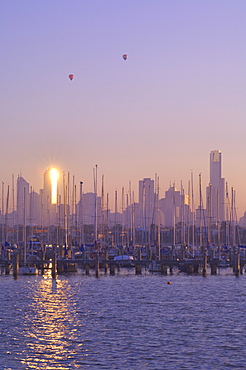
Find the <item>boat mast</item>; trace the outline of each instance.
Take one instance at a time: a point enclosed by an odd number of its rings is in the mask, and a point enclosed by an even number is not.
[[[117,190],[115,190],[115,230],[114,241],[114,245],[118,247],[118,225],[117,214],[118,210],[117,199]]]
[[[23,239],[24,255],[24,264],[26,264],[26,251],[27,253],[26,246],[26,187],[24,187],[24,197],[23,201],[24,199],[23,215]]]
[[[202,193],[201,176],[201,172],[199,175],[199,208],[200,208],[199,212],[200,218],[199,235],[199,243],[201,249],[203,241],[202,234]]]
[[[219,189],[217,189],[217,231],[218,247],[218,255],[220,260],[220,250],[221,248],[220,243],[221,245],[220,236],[220,210],[219,193]]]
[[[124,206],[125,208],[124,199],[124,187],[122,187],[122,233],[121,231],[122,236],[122,240],[121,242],[123,247],[124,245],[124,239],[125,231],[124,216]]]
[[[195,221],[194,223],[195,219],[194,202],[194,191],[193,176],[193,172],[191,172],[191,194],[192,202],[191,200],[192,214],[192,252],[193,258],[195,255]]]
[[[134,194],[134,190],[132,193],[132,244],[134,248],[135,246],[135,205]]]
[[[101,218],[102,216],[101,225],[101,233],[103,242],[105,242],[105,217],[104,200],[104,175],[102,175],[102,182],[101,199]]]
[[[231,191],[231,210],[232,226],[232,246],[235,247],[235,225],[234,208],[234,191],[232,186]]]
[[[159,195],[159,189],[160,191],[159,184],[159,175],[157,178],[157,239],[158,253],[159,259],[161,259],[160,256],[161,247],[161,243],[160,226],[160,212]]]
[[[5,221],[5,241],[8,242],[8,216],[9,200],[9,184],[7,190],[6,206]]]
[[[4,215],[4,182],[2,182],[2,215],[1,219],[2,223],[2,244],[3,246],[5,242],[4,237],[5,239],[5,230]]]
[[[80,222],[80,248],[84,243],[84,233],[83,216],[83,190],[82,192],[83,183],[84,182],[80,181],[80,210],[79,214],[80,214],[79,218]]]
[[[211,214],[212,208],[211,209],[212,201],[212,185],[213,184],[209,183],[209,187],[208,202],[208,242],[211,243],[211,220],[212,212]],[[218,207],[218,202],[217,205]]]
[[[173,182],[173,244],[174,248],[176,244],[176,210],[175,193],[175,185]]]
[[[94,208],[95,215],[94,220],[94,239],[95,245],[96,247],[98,234],[97,227],[97,165],[95,165],[94,174],[94,203],[95,201]]]
[[[106,241],[108,245],[108,241],[109,237],[108,239],[109,225],[109,195],[107,192],[106,203]]]
[[[15,198],[14,185],[14,176],[12,173],[12,213],[13,211],[12,216],[12,223],[13,229],[14,231],[15,223],[15,200],[14,196]],[[15,238],[13,238],[13,242],[15,242]]]

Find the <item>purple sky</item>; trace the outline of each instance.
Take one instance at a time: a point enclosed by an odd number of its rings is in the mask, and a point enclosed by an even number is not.
[[[155,178],[155,172],[160,176],[161,197],[174,180],[178,189],[182,180],[187,192],[187,184],[192,169],[196,183],[200,172],[204,188],[209,182],[209,152],[216,149],[222,150],[223,166],[222,173],[229,185],[235,188],[240,217],[246,209],[245,185],[246,181],[245,159],[246,155],[246,0],[185,1],[165,0],[117,0],[64,1],[2,0],[0,9],[1,67],[0,85],[1,119],[1,173],[0,180],[10,184],[12,175],[21,174],[38,191],[43,185],[43,172],[52,165],[75,175],[76,181],[84,181],[84,191],[93,191],[93,168],[98,164],[98,177],[105,176],[105,190],[113,201],[114,189],[128,188],[129,180],[137,193],[139,179],[146,177]],[[123,52],[130,56],[127,61],[122,60]],[[68,80],[69,73],[76,75],[73,81]]]

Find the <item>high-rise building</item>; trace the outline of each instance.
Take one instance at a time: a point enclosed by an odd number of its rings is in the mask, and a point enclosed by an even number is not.
[[[207,189],[207,212],[212,222],[223,221],[225,218],[225,179],[221,177],[221,169],[222,165],[221,156],[221,152],[218,150],[213,150],[210,154],[210,183]]]
[[[29,194],[29,184],[22,176],[18,176],[17,181],[17,221],[16,219],[17,224],[19,224],[23,225],[27,224],[30,217],[30,213]]]
[[[143,178],[145,179],[139,181],[139,195],[140,213],[141,211],[140,219],[142,219],[141,226],[148,229],[151,224],[156,222],[156,213],[157,207],[155,193],[154,185],[154,181],[149,178]]]

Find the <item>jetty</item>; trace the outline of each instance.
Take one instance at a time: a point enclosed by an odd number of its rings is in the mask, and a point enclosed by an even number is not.
[[[114,275],[124,268],[134,269],[136,275],[140,275],[143,270],[147,270],[151,273],[158,273],[162,275],[171,275],[175,272],[191,275],[201,275],[206,276],[207,274],[216,275],[219,269],[227,268],[231,268],[236,277],[244,273],[244,267],[246,263],[245,249],[235,247],[228,249],[226,254],[216,255],[213,250],[205,247],[201,248],[195,256],[190,256],[185,246],[173,246],[168,249],[164,249],[160,255],[155,254],[151,248],[146,248],[144,254],[140,247],[134,249],[132,254],[123,253],[121,248],[115,250],[116,256],[112,256],[108,247],[90,251],[77,252],[73,254],[71,250],[65,255],[63,247],[54,247],[47,252],[42,252],[38,255],[33,255],[24,261],[22,250],[17,248],[13,253],[9,249],[0,259],[0,268],[1,274],[9,275],[12,274],[16,279],[20,273],[28,275],[44,274],[46,270],[50,270],[53,278],[60,274],[76,273],[79,268],[86,275],[93,274],[98,277],[102,274],[107,274]],[[22,270],[25,265],[27,269]]]

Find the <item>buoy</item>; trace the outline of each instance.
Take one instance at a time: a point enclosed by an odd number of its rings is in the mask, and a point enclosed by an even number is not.
[[[167,284],[172,284],[172,282],[168,281]]]

